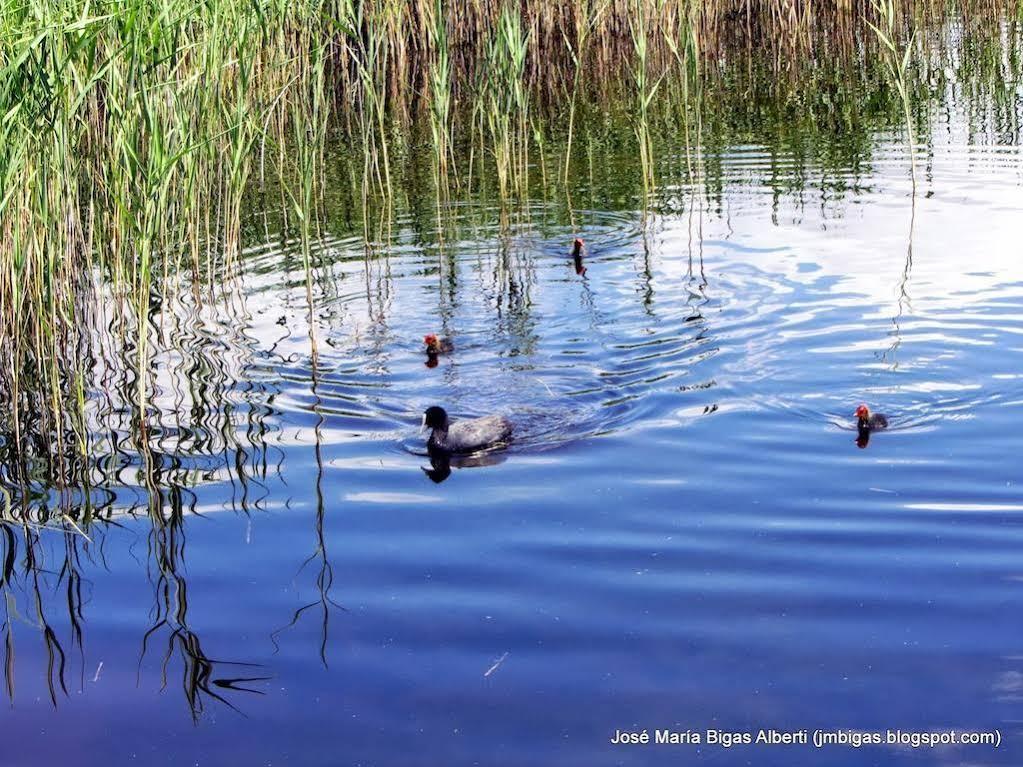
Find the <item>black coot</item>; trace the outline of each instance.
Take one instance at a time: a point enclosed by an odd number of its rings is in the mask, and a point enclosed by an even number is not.
[[[495,446],[507,441],[513,430],[513,424],[504,416],[496,415],[450,422],[446,410],[437,406],[431,406],[425,412],[423,418],[423,427],[433,430],[426,445],[431,452],[449,453],[467,453]]]

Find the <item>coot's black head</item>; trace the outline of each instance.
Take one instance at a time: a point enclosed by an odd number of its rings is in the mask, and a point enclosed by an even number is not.
[[[443,429],[447,428],[448,422],[448,414],[442,407],[436,406],[430,406],[424,413],[424,425],[429,428],[434,429]]]

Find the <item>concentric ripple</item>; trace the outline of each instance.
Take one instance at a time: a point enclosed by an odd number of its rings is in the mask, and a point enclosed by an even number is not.
[[[952,145],[929,157],[929,175],[912,195],[904,149],[880,148],[854,201],[836,218],[829,207],[793,197],[766,211],[759,201],[762,182],[784,160],[755,147],[735,148],[721,164],[734,187],[721,214],[698,209],[686,216],[575,210],[574,225],[561,222],[564,211],[535,204],[514,213],[454,203],[426,233],[417,219],[398,220],[390,240],[367,248],[359,237],[325,238],[315,250],[313,334],[303,278],[292,245],[253,248],[244,265],[244,293],[254,322],[248,333],[273,350],[281,392],[274,404],[284,412],[316,412],[332,440],[380,439],[404,451],[421,452],[422,443],[412,428],[426,405],[441,404],[458,417],[501,411],[518,420],[515,450],[536,451],[579,440],[687,420],[727,410],[775,410],[849,429],[851,411],[860,400],[892,415],[893,429],[923,428],[937,419],[970,417],[978,408],[1020,400],[1017,378],[1023,269],[1000,245],[1020,229],[1012,200],[1020,201],[1019,151]],[[431,332],[450,338],[456,350],[428,368],[420,339]],[[574,236],[585,238],[585,274],[577,274],[568,252]],[[994,194],[1002,204],[986,208],[983,230],[978,232],[971,207]],[[312,336],[318,350],[314,363],[309,353]]]

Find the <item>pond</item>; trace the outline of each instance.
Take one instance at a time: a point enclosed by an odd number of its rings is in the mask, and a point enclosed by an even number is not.
[[[423,765],[765,764],[1013,765],[1023,758],[1023,481],[1018,454],[1023,417],[1023,187],[1018,88],[1010,92],[1009,119],[974,112],[968,93],[949,87],[917,136],[915,184],[898,122],[867,124],[854,147],[834,133],[714,128],[710,116],[699,146],[659,135],[657,185],[643,202],[635,195],[635,146],[610,141],[577,161],[590,168],[566,196],[540,193],[511,207],[470,193],[442,201],[412,185],[405,205],[366,237],[341,198],[328,198],[324,229],[310,247],[315,279],[306,283],[301,242],[275,224],[274,195],[262,196],[244,233],[243,268],[224,276],[229,301],[197,310],[187,291],[158,309],[171,333],[153,405],[181,416],[156,423],[149,456],[113,439],[102,470],[103,522],[87,527],[3,526],[6,697],[2,764]],[[999,731],[1000,746],[865,746],[612,744],[616,731],[758,732]],[[516,424],[510,445],[437,470],[426,451],[420,416],[432,404],[459,418],[500,412]],[[858,442],[853,413],[860,402],[888,415],[890,428]],[[421,341],[430,332],[451,339],[452,351],[428,359]],[[125,405],[112,393],[93,402],[96,425]],[[707,171],[694,182],[681,173],[686,153],[698,152]],[[148,496],[129,476],[144,469],[157,493]],[[585,241],[581,265],[570,256],[575,237]]]

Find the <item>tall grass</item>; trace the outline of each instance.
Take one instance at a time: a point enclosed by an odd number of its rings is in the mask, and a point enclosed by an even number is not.
[[[239,251],[242,198],[252,172],[256,143],[284,143],[296,104],[308,101],[308,83],[324,75],[327,59],[309,62],[309,54],[334,36],[325,19],[330,8],[229,2],[196,6],[172,0],[128,4],[38,0],[27,5],[5,4],[0,15],[2,119],[0,123],[0,174],[4,181],[0,215],[4,237],[0,247],[0,324],[7,368],[0,376],[0,390],[10,404],[2,423],[24,465],[40,467],[45,476],[17,478],[23,484],[37,478],[60,487],[70,468],[91,451],[83,412],[96,385],[89,361],[101,356],[88,310],[107,288],[118,309],[104,335],[130,353],[122,357],[134,382],[133,415],[144,456],[153,341],[161,331],[152,322],[172,283],[167,276],[189,266],[197,285],[215,293],[215,274],[231,266]]]
[[[528,143],[529,101],[525,81],[525,67],[529,42],[519,13],[511,2],[506,2],[501,9],[494,32],[487,44],[487,55],[480,72],[478,91],[481,97],[476,101],[476,120],[479,130],[481,153],[489,152],[493,158],[501,195],[505,197],[514,183],[519,190],[526,179]]]

